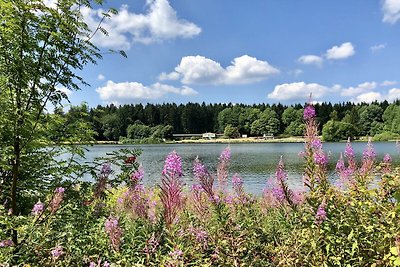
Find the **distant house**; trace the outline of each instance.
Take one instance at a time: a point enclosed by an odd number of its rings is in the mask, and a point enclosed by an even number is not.
[[[203,133],[202,136],[203,139],[212,139],[216,138],[216,134],[214,133]]]
[[[248,135],[247,134],[243,134],[242,137],[243,138],[248,138]]]

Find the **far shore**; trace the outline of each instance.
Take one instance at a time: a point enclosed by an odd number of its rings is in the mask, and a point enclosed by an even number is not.
[[[267,139],[260,137],[250,137],[246,138],[239,138],[231,139],[227,138],[205,139],[194,139],[172,140],[168,140],[164,142],[154,144],[220,144],[218,143],[227,144],[253,143],[304,143],[305,141],[304,137],[286,137],[278,138],[280,137],[272,138],[267,138]],[[88,144],[95,145],[146,145],[141,143],[124,143],[117,141],[95,141]],[[368,137],[361,137],[358,139],[352,142],[364,142],[368,141]],[[386,142],[396,142],[396,140],[390,140]],[[346,142],[346,140],[342,140],[341,142]]]
[[[207,139],[202,139],[194,140],[188,139],[172,141],[167,142],[167,143],[178,144],[183,144],[214,143],[304,143],[305,140],[304,137],[296,137],[274,138],[266,138],[268,139],[257,137],[250,137],[246,138],[237,138],[231,139],[227,138]]]

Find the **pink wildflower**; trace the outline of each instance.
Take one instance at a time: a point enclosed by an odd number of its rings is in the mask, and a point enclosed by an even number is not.
[[[160,187],[160,197],[163,207],[163,211],[164,219],[167,225],[171,225],[174,221],[179,211],[183,205],[183,192],[182,194],[183,183],[181,179],[182,173],[182,164],[181,159],[174,150],[171,154],[169,154],[165,162],[162,179],[162,183]]]
[[[197,157],[194,162],[193,172],[196,179],[199,181],[200,185],[204,191],[208,196],[208,197],[213,198],[214,194],[213,184],[214,182],[214,177],[210,174],[205,166],[201,162],[198,157]],[[198,189],[200,188],[195,188]]]
[[[0,248],[3,247],[10,247],[14,245],[13,241],[9,239],[8,240],[4,240],[0,241]]]
[[[139,169],[133,172],[133,174],[131,176],[131,181],[133,186],[134,186],[142,181],[144,176],[144,171],[143,167],[139,167]]]
[[[109,236],[112,246],[114,250],[119,251],[121,243],[122,243],[122,230],[120,226],[119,225],[118,218],[110,216],[105,222],[105,230],[106,232]]]
[[[383,164],[382,173],[386,174],[391,172],[391,167],[392,159],[390,155],[389,154],[385,154],[383,160]]]
[[[312,105],[307,105],[304,110],[303,115],[304,120],[309,120],[315,118],[316,114],[315,109]]]
[[[182,251],[178,249],[179,250],[175,250],[169,253],[169,257],[170,256],[175,260],[180,259],[178,258],[182,257],[183,253]]]
[[[64,254],[63,247],[61,246],[57,246],[51,250],[51,253],[53,260],[57,260],[60,256]]]
[[[101,174],[106,175],[107,175],[111,174],[112,170],[111,168],[111,164],[108,162],[107,162],[102,165]]]
[[[222,161],[228,161],[226,162],[230,161],[231,157],[231,151],[229,146],[225,148],[220,155],[219,160]]]
[[[50,208],[52,213],[55,213],[59,208],[63,200],[65,189],[62,187],[57,187],[59,188],[55,189],[55,193],[51,202],[50,203]]]
[[[368,175],[372,169],[376,156],[376,154],[374,148],[372,144],[371,138],[369,138],[368,142],[363,152],[362,165],[360,170],[360,174],[363,175]]]
[[[174,151],[168,155],[165,161],[164,167],[162,173],[164,176],[175,177],[180,177],[183,175],[182,170],[182,161],[178,154]]]
[[[156,252],[157,248],[159,245],[159,241],[156,237],[154,232],[153,232],[151,237],[146,241],[146,243],[145,247],[143,251],[148,255],[150,255]]]
[[[226,185],[226,181],[228,177],[228,172],[229,162],[231,158],[230,146],[229,148],[229,146],[223,150],[219,158],[219,163],[217,167],[217,174],[219,186],[222,191],[224,190]]]
[[[315,218],[315,222],[316,224],[320,224],[327,219],[326,206],[327,206],[325,201],[323,201],[319,206],[317,210]]]
[[[40,215],[43,212],[44,208],[44,204],[42,202],[38,201],[34,206],[32,210],[32,214],[36,216]]]

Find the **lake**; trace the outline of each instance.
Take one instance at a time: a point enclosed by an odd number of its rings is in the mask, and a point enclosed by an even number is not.
[[[268,178],[274,175],[275,169],[281,155],[283,156],[290,186],[294,188],[302,187],[303,159],[297,154],[304,149],[304,143],[259,143],[247,144],[230,144],[232,158],[230,168],[230,178],[234,173],[238,173],[243,179],[246,191],[257,195],[261,193],[265,185]],[[149,186],[153,186],[159,183],[161,178],[160,174],[162,170],[165,158],[170,152],[174,150],[181,156],[183,161],[184,181],[186,185],[190,186],[194,181],[192,174],[192,168],[194,159],[198,156],[208,168],[210,172],[215,172],[216,167],[219,155],[228,144],[161,144],[159,145],[96,145],[88,147],[89,151],[86,154],[86,160],[90,161],[97,157],[105,156],[107,152],[109,152],[123,148],[142,148],[142,154],[137,160],[143,165],[145,172],[144,183]],[[395,164],[400,164],[399,153],[395,142],[375,142],[373,144],[377,154],[377,160],[381,161],[385,153],[390,154]],[[329,167],[334,180],[334,169],[341,152],[344,151],[346,143],[323,143],[324,152],[328,152],[330,162]],[[362,158],[362,153],[366,143],[362,142],[351,143],[358,159]]]

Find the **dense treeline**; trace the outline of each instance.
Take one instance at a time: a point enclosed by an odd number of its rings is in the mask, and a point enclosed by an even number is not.
[[[60,115],[67,117],[67,121],[71,123],[77,119],[85,119],[97,134],[97,140],[105,140],[114,141],[126,138],[135,140],[148,138],[155,139],[170,138],[173,133],[201,133],[210,132],[223,133],[230,138],[245,134],[249,136],[273,135],[302,136],[304,131],[303,120],[303,105],[299,104],[288,106],[280,104],[256,104],[252,105],[238,104],[203,104],[196,103],[178,104],[171,103],[159,104],[134,104],[118,106],[113,105],[101,106],[90,108],[85,104],[74,106],[65,114],[60,109],[55,111]],[[395,138],[400,134],[400,100],[393,103],[384,102],[375,102],[371,104],[361,103],[357,104],[349,102],[332,104],[328,102],[318,103],[314,106],[318,115],[319,128],[325,140],[332,141],[363,136],[374,136],[379,140]]]

